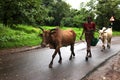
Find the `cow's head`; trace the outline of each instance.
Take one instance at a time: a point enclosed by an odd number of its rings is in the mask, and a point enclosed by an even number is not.
[[[48,45],[49,33],[50,31],[49,30],[45,30],[41,28],[39,28],[43,31],[42,32],[40,35],[41,39],[42,37],[41,47],[46,47],[47,43]]]
[[[104,26],[101,31],[100,29],[99,32],[99,39],[104,39],[106,35],[106,28]]]
[[[46,47],[46,45],[50,43],[52,41],[52,37],[50,36],[56,31],[53,31],[57,29],[45,30],[41,28],[40,29],[42,30],[42,34],[40,34],[41,38],[42,38],[41,47]]]

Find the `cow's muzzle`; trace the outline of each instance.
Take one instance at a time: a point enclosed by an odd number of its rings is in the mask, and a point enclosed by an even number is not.
[[[42,48],[46,47],[46,45],[47,44],[43,43],[41,45]]]

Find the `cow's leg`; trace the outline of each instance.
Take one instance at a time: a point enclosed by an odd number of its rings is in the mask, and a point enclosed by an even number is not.
[[[105,39],[102,40],[103,45],[102,46],[102,50],[101,51],[105,50]]]
[[[105,44],[102,45],[102,50],[105,50]]]
[[[88,55],[89,51],[87,49],[86,60],[87,62],[88,60]]]
[[[58,53],[59,53],[59,61],[57,61],[61,64],[62,63],[62,59],[60,49]]]
[[[107,44],[107,48],[110,49],[111,42],[111,38],[110,38],[106,41],[108,41]]]
[[[54,59],[57,53],[60,49],[58,46],[55,50],[54,54],[52,55],[52,59],[49,65],[49,68],[52,68],[53,62]]]
[[[70,50],[71,48],[71,55],[69,59],[70,61],[72,59],[72,55],[75,56],[74,49],[74,44],[72,44]]]

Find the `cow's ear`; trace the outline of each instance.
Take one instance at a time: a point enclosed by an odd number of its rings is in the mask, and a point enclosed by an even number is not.
[[[99,33],[102,33],[102,30],[99,30]]]
[[[38,35],[41,37],[43,37],[43,34]]]

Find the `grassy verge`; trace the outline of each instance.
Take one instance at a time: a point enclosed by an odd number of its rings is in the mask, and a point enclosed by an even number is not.
[[[40,30],[31,26],[19,25],[13,29],[12,29],[8,27],[3,27],[1,24],[0,27],[0,31],[1,29],[0,36],[0,46],[1,50],[3,48],[10,48],[17,47],[30,46],[39,45],[41,40],[38,35]]]
[[[31,26],[23,25],[19,25],[13,28],[5,27],[4,28],[2,24],[0,24],[0,49],[9,48],[21,47],[26,46],[35,46],[40,44],[41,42],[41,38],[38,36],[41,31],[39,28],[36,28]],[[80,36],[82,32],[82,28],[72,28],[76,33],[77,34],[76,41],[79,41]],[[113,36],[120,36],[120,32],[114,31],[113,32]],[[43,28],[49,30],[47,29],[52,29],[56,27],[47,26],[43,26]],[[98,32],[95,32],[95,37],[98,37]],[[67,29],[70,27],[62,27],[62,29]],[[84,40],[84,35],[83,38]]]

